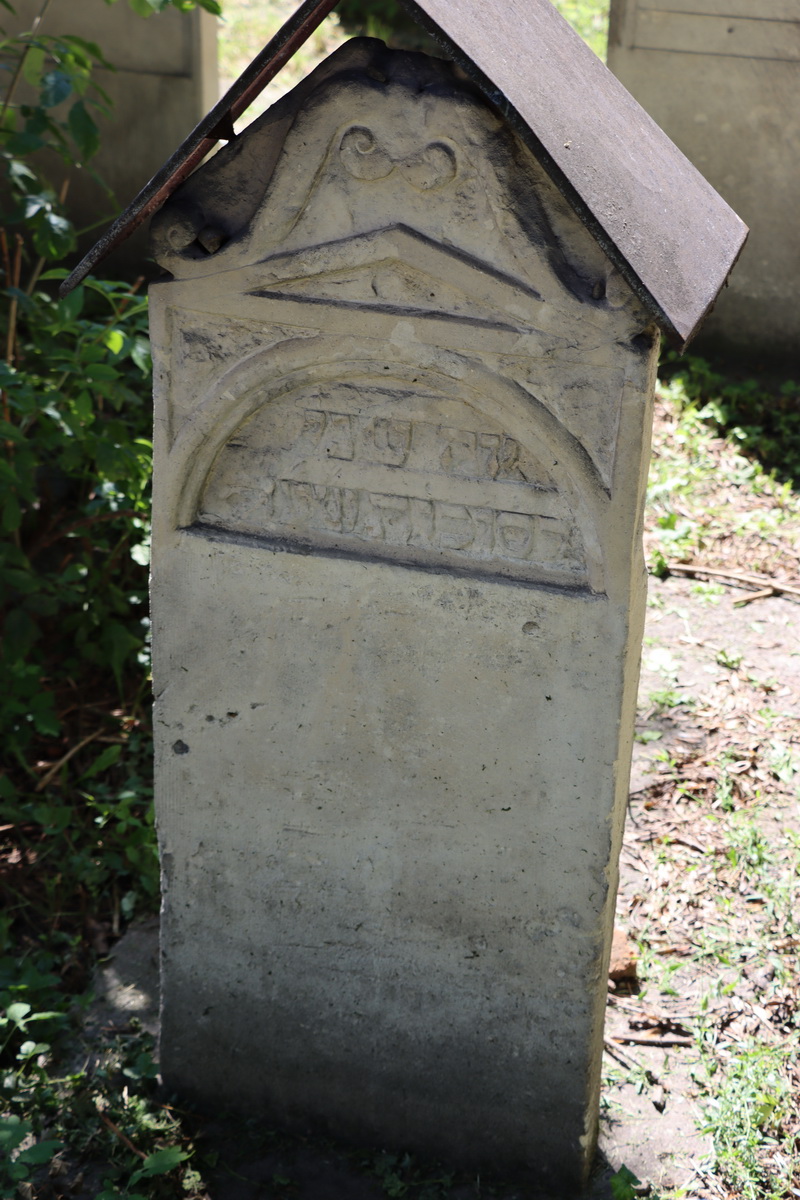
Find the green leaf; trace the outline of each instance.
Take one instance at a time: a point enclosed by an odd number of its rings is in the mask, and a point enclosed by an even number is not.
[[[148,340],[144,338],[135,338],[131,353],[131,357],[136,366],[145,374],[149,373],[151,366],[151,360],[150,345]]]
[[[0,1149],[8,1156],[32,1132],[31,1122],[22,1120],[17,1116],[12,1115],[7,1117],[0,1117]]]
[[[198,0],[200,7],[216,16],[222,16],[222,10],[221,6],[218,2],[218,0]]]
[[[79,286],[68,295],[58,302],[58,313],[61,320],[65,322],[71,322],[77,319],[80,315],[83,308],[85,297],[85,291],[83,287]]]
[[[71,107],[68,116],[67,123],[69,131],[79,150],[83,160],[87,161],[95,155],[99,147],[100,139],[98,127],[86,108],[83,100],[78,100]]]
[[[38,86],[42,75],[45,62],[45,51],[41,46],[35,45],[29,46],[24,58],[23,73],[26,82],[35,87]]]
[[[87,424],[93,419],[93,402],[90,393],[84,389],[79,393],[75,399],[74,404],[75,411],[78,417],[83,424]]]
[[[39,582],[26,570],[15,568],[3,568],[0,572],[3,587],[12,588],[21,594],[30,595],[38,590]]]
[[[613,1200],[635,1200],[636,1194],[635,1190],[640,1184],[638,1177],[623,1164],[619,1170],[609,1180]]]
[[[75,237],[73,227],[67,219],[53,210],[40,213],[39,218],[34,225],[33,239],[36,249],[42,257],[51,258],[61,258],[73,248],[75,241]]]
[[[121,754],[122,746],[118,743],[106,747],[85,772],[81,775],[80,779],[85,780],[91,778],[104,771],[110,766],[117,762]]]
[[[117,621],[107,620],[103,629],[101,637],[101,649],[109,662],[120,689],[122,684],[122,669],[127,659],[141,648],[141,639],[133,635],[126,626]]]
[[[130,8],[136,13],[141,16],[146,17],[152,16],[154,12],[160,11],[162,6],[158,0],[128,0]]]
[[[165,1174],[172,1170],[182,1162],[189,1158],[190,1154],[175,1146],[158,1150],[147,1156],[141,1168],[132,1174],[129,1186],[133,1186],[142,1179]]]
[[[8,1006],[6,1010],[6,1016],[11,1022],[19,1027],[23,1026],[26,1018],[31,1011],[31,1005],[23,1002],[16,1002]]]
[[[119,329],[113,328],[106,331],[102,338],[103,342],[114,355],[119,354],[124,345],[125,339],[123,334]]]
[[[23,157],[45,146],[45,141],[38,133],[27,130],[16,134],[6,139],[5,148],[9,154]]]
[[[0,775],[0,799],[7,801],[11,801],[17,798],[17,790],[12,782],[6,774]]]
[[[2,628],[3,636],[9,646],[13,646],[16,655],[20,660],[27,654],[39,635],[38,627],[23,607],[16,607],[7,612]]]
[[[20,1062],[35,1055],[47,1053],[51,1048],[49,1044],[45,1043],[38,1043],[32,1040],[26,1040],[20,1047],[17,1057]]]
[[[28,188],[30,184],[38,185],[38,179],[35,173],[29,168],[27,164],[18,159],[8,159],[8,173],[14,184],[20,187]]]
[[[106,363],[94,363],[86,373],[86,378],[91,381],[102,380],[112,380],[118,378],[118,370],[113,366]]]
[[[35,1165],[50,1163],[53,1157],[65,1144],[59,1140],[52,1139],[39,1142],[20,1153],[15,1161]]]
[[[44,108],[54,107],[66,100],[73,90],[73,82],[70,76],[61,70],[56,69],[43,76],[40,94],[40,102]]]
[[[56,736],[60,731],[60,725],[54,710],[54,698],[49,692],[41,691],[29,699],[30,716],[34,726],[39,733],[49,736]]]
[[[38,213],[48,211],[52,206],[52,197],[50,193],[46,192],[31,192],[25,198],[23,204],[23,209],[26,220],[32,220]]]
[[[18,499],[13,493],[7,496],[3,506],[2,519],[2,528],[7,532],[13,532],[17,530],[21,524],[22,514],[20,505]]]

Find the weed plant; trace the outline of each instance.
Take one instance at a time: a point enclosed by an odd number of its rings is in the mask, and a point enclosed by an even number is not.
[[[685,410],[693,410],[712,432],[724,434],[740,451],[741,455],[760,464],[763,470],[781,482],[800,482],[800,378],[771,386],[757,379],[724,373],[702,358],[694,356],[682,356],[668,350],[661,364],[661,379],[672,386],[674,395]]]
[[[695,372],[699,359],[682,371],[674,370],[673,355],[668,351],[659,392],[660,439],[654,446],[648,489],[649,522],[645,540],[650,568],[658,576],[668,575],[671,563],[702,562],[711,567],[731,566],[732,570],[795,577],[798,569],[795,543],[800,532],[800,508],[790,475],[800,476],[800,462],[794,461],[795,447],[800,448],[800,404],[787,408],[782,417],[787,455],[781,467],[767,467],[758,454],[768,458],[766,444],[757,440],[754,425],[748,433],[729,421],[730,413],[723,406],[720,386],[712,397],[699,393]],[[747,394],[759,394],[766,407],[770,397],[754,382]],[[786,385],[785,394],[797,388],[791,383]]]

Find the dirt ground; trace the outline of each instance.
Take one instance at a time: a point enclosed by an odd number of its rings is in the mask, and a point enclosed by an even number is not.
[[[702,988],[721,967],[689,953],[693,923],[704,918],[695,900],[708,894],[695,864],[704,864],[709,843],[724,827],[724,811],[715,824],[673,786],[677,776],[695,780],[695,795],[702,793],[704,764],[730,759],[739,781],[759,768],[758,739],[794,736],[800,714],[800,632],[796,602],[774,596],[737,607],[747,593],[737,589],[699,586],[691,579],[672,576],[663,581],[651,579],[629,809],[623,850],[617,914],[618,936],[636,938],[646,929],[653,957],[673,962],[672,988],[649,995],[647,964],[638,964],[638,979],[610,983],[607,1012],[605,1081],[601,1107],[601,1155],[591,1200],[607,1200],[612,1194],[608,1177],[624,1165],[655,1193],[682,1187],[692,1196],[724,1194],[703,1188],[712,1152],[711,1137],[698,1132],[697,1049],[689,1034]],[[213,1200],[251,1200],[272,1195],[275,1177],[292,1176],[292,1195],[315,1200],[367,1200],[387,1195],[380,1183],[359,1173],[338,1150],[311,1142],[289,1148],[285,1143],[220,1175],[212,1191]],[[125,1024],[133,1015],[157,1033],[157,921],[131,927],[100,972],[100,998],[89,1023],[96,1028]],[[720,1020],[720,1027],[747,1029],[774,1016],[776,1000],[756,963],[747,964]],[[790,826],[800,831],[800,805],[789,790],[764,820],[775,823],[770,837]],[[666,845],[691,859],[691,885],[684,894],[674,860],[661,863],[655,850]],[[218,1123],[205,1131],[213,1143],[236,1140],[235,1128]],[[523,1195],[513,1188],[503,1196]]]
[[[641,898],[663,889],[668,895],[682,886],[671,862],[659,873],[642,853],[643,846],[667,837],[696,859],[708,848],[708,831],[689,805],[676,804],[674,794],[658,804],[658,780],[686,760],[701,763],[719,759],[722,738],[729,741],[738,764],[757,762],[751,743],[763,737],[766,721],[757,708],[767,701],[778,715],[770,723],[770,736],[796,736],[800,704],[800,628],[796,603],[772,596],[738,607],[748,593],[735,588],[709,593],[690,579],[671,577],[663,581],[650,579],[650,596],[642,662],[637,725],[638,733],[659,732],[660,739],[634,745],[629,812],[620,866],[617,925],[635,935],[641,932]],[[651,1074],[653,1083],[641,1088],[642,1071],[634,1069],[633,1078],[605,1087],[601,1146],[613,1164],[624,1164],[657,1191],[685,1187],[691,1196],[703,1194],[700,1183],[712,1152],[711,1138],[697,1133],[698,1104],[691,1069],[697,1065],[697,1049],[686,1044],[687,1010],[695,1010],[698,993],[718,967],[713,963],[699,969],[696,959],[686,954],[687,965],[673,973],[674,1000],[653,1004],[644,993],[629,996],[609,994],[606,1025],[606,1050],[618,1064],[633,1064]],[[800,830],[800,804],[789,794],[776,803],[768,836],[791,827]],[[685,929],[666,916],[662,949],[679,958]],[[735,995],[733,1003],[752,1007],[759,993],[758,962],[751,972],[752,996]],[[667,689],[692,702],[661,711],[655,701]],[[667,1044],[647,1046],[648,1031]],[[674,762],[665,764],[657,756],[666,752]],[[613,1039],[638,1036],[628,1044]]]

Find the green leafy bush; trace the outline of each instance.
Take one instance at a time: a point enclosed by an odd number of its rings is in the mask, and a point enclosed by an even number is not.
[[[0,1196],[28,1193],[54,1165],[78,1161],[100,1140],[107,1167],[97,1186],[107,1196],[155,1195],[161,1177],[175,1177],[164,1195],[180,1194],[188,1151],[170,1144],[173,1122],[164,1119],[152,1097],[156,1072],[149,1055],[115,1061],[109,1069],[63,1075],[76,1004],[86,1002],[94,954],[103,952],[136,910],[158,903],[158,865],[153,825],[150,733],[147,707],[150,430],[150,362],[145,300],[130,283],[91,280],[63,300],[56,295],[64,256],[75,247],[75,232],[46,176],[49,162],[88,169],[100,141],[95,118],[108,107],[107,97],[92,81],[92,70],[105,62],[98,46],[75,37],[47,37],[35,31],[0,41],[0,66],[8,82],[0,113],[0,580],[0,806]],[[167,7],[169,0],[128,0],[132,9],[149,14]],[[120,1133],[123,1125],[138,1142],[135,1154]],[[217,0],[199,0],[204,8],[218,12]],[[170,0],[179,10],[194,7],[188,0]]]
[[[30,775],[27,752],[38,735],[56,737],[64,730],[64,714],[74,709],[76,688],[86,687],[87,676],[103,676],[122,692],[125,670],[136,663],[145,641],[147,494],[150,461],[148,385],[149,351],[144,325],[144,303],[127,285],[94,282],[59,302],[39,288],[30,295],[13,288],[18,320],[4,331],[13,348],[10,362],[0,363],[2,460],[0,464],[0,523],[6,537],[0,555],[0,588],[3,598],[0,661],[0,736],[19,766]],[[44,282],[63,277],[63,270],[45,272]]]
[[[45,174],[56,160],[87,169],[100,141],[95,118],[108,102],[91,73],[105,61],[97,45],[78,38],[46,36],[35,30],[0,41],[0,66],[8,81],[0,113],[0,258],[0,597],[0,802],[4,808],[0,855],[3,913],[0,923],[0,1004],[58,1009],[58,996],[83,990],[91,944],[111,935],[144,897],[152,904],[159,890],[151,804],[149,736],[144,695],[147,684],[147,568],[149,555],[150,369],[145,300],[130,283],[91,280],[64,299],[57,299],[57,285],[67,272],[58,263],[75,244],[75,232]],[[6,1051],[13,1052],[22,1035],[17,1030]],[[149,13],[166,5],[149,3]],[[215,12],[216,0],[202,4]]]
[[[695,356],[680,356],[669,350],[662,361],[661,378],[679,383],[687,399],[699,409],[699,416],[737,444],[742,452],[758,459],[767,470],[772,470],[780,480],[800,482],[800,381],[789,380],[772,387],[760,380],[749,378],[741,379],[730,373],[721,373],[705,360]]]
[[[164,11],[171,6],[182,12],[188,12],[198,7],[202,8],[215,15],[222,15],[222,10],[218,0],[128,0],[129,5],[133,11],[144,17],[150,16],[154,13]],[[106,0],[106,3],[116,3],[118,0]]]
[[[0,555],[0,586],[2,594],[2,645],[0,649],[0,735],[19,766],[31,774],[26,755],[37,736],[57,737],[88,675],[99,673],[122,690],[126,669],[136,663],[145,641],[146,549],[150,455],[148,384],[150,360],[144,325],[144,303],[125,284],[93,282],[59,301],[39,289],[30,295],[11,288],[18,307],[16,325],[4,331],[13,346],[12,361],[0,364],[1,403],[0,522],[6,536]],[[46,272],[46,282],[65,274],[58,270]]]

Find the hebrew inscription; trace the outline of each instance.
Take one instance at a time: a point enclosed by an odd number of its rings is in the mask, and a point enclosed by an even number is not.
[[[342,385],[308,387],[288,400],[268,400],[237,429],[218,454],[203,491],[194,527],[325,551],[341,552],[398,562],[578,587],[587,585],[587,572],[582,539],[572,512],[544,451],[535,455],[472,406],[400,383],[395,387]]]

